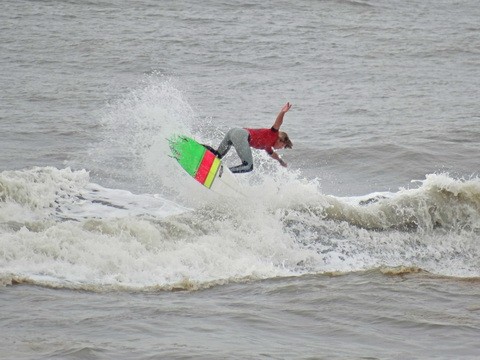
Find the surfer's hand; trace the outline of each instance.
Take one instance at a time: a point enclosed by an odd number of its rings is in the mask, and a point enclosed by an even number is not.
[[[281,159],[279,159],[279,163],[284,167],[287,167],[287,163]]]
[[[283,113],[285,113],[289,111],[292,105],[288,102],[283,106],[283,107],[281,111]]]

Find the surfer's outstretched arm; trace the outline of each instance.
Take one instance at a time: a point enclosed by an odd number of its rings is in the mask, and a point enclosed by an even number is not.
[[[289,111],[292,105],[288,102],[282,107],[282,108],[277,117],[274,124],[273,124],[272,128],[276,130],[279,130],[283,122],[283,118],[285,114],[285,113]]]
[[[273,152],[269,155],[274,159],[277,160],[283,167],[287,167],[287,163],[281,159],[279,155],[275,152]]]

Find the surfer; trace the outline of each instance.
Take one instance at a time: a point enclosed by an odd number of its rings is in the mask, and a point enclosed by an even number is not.
[[[243,173],[253,171],[253,160],[251,148],[265,150],[271,157],[279,162],[282,166],[286,167],[287,165],[274,150],[286,148],[291,149],[293,145],[288,136],[285,132],[279,130],[282,124],[285,113],[289,111],[292,105],[288,102],[282,107],[272,127],[268,128],[255,129],[251,128],[233,128],[228,131],[215,153],[219,159],[225,156],[233,145],[242,163],[229,169],[234,173]]]

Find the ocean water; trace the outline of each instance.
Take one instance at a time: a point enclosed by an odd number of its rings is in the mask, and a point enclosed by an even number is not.
[[[479,175],[480,115],[480,9],[476,1],[282,1],[242,2],[214,0],[196,3],[185,1],[5,1],[0,2],[0,285],[0,358],[9,359],[480,359],[480,179]],[[184,133],[216,147],[229,127],[269,127],[286,101],[293,104],[282,125],[294,143],[293,149],[279,151],[289,167],[283,168],[261,151],[254,151],[255,172],[236,176],[247,197],[242,200],[214,195],[186,175],[169,155],[167,137]],[[231,166],[237,163],[233,150],[224,161]]]

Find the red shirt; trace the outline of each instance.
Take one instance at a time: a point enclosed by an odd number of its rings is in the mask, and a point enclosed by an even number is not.
[[[278,130],[272,128],[268,129],[246,129],[249,133],[249,145],[254,148],[258,149],[262,149],[266,151],[270,154],[274,153],[273,152],[273,147],[278,138]]]

